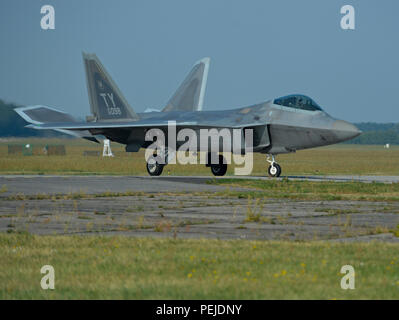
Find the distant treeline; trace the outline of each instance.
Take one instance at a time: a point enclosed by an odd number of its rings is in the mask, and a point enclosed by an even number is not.
[[[364,132],[356,138],[346,142],[348,144],[362,144],[385,145],[383,144],[399,145],[399,123],[376,123],[369,122],[365,123],[356,123],[355,125]]]
[[[0,100],[0,137],[29,137],[33,136],[40,137],[54,137],[67,136],[52,130],[38,130],[26,128],[25,127],[28,123],[17,114],[13,109],[19,106],[12,104],[8,104]],[[368,122],[366,123],[356,123],[355,125],[364,132],[358,137],[345,143],[348,144],[379,144],[381,145],[386,144],[399,145],[399,123],[376,123]]]

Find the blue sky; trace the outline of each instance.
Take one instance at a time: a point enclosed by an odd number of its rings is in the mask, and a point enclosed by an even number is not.
[[[212,57],[204,106],[204,110],[219,110],[249,105],[291,93],[301,93],[311,96],[332,116],[354,122],[399,122],[399,44],[398,40],[399,22],[399,1],[391,0],[344,0],[281,0],[277,1],[175,0],[68,0],[0,0],[0,99],[23,105],[45,104],[82,117],[89,114],[88,100],[81,51],[96,53],[137,113],[149,108],[162,108],[188,72],[195,61],[206,56]],[[340,27],[340,8],[347,3],[354,6],[356,14],[356,29],[343,31]],[[55,7],[55,30],[42,30],[40,26],[40,7],[46,3]]]

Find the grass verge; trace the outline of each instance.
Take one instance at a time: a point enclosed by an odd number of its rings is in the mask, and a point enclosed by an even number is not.
[[[284,299],[399,299],[399,245],[383,243],[303,243],[281,242],[200,240],[129,238],[125,237],[37,236],[26,234],[0,234],[0,299]],[[343,276],[340,272],[342,265],[352,265],[356,271],[355,290],[344,290],[339,286]],[[40,270],[43,265],[52,265],[55,270],[55,290],[43,290],[40,286],[41,275]]]
[[[399,201],[399,183],[386,184],[384,183],[378,183],[349,182],[319,181],[315,182],[309,181],[299,181],[286,179],[278,180],[233,179],[213,179],[208,181],[209,184],[222,185],[229,187],[234,187],[253,188],[255,191],[239,191],[227,190],[225,193],[231,196],[244,197],[250,196],[256,198],[262,197],[269,198],[282,198],[304,200],[354,200],[377,201]]]
[[[102,145],[79,139],[8,138],[0,140],[0,174],[46,174],[69,175],[146,175],[144,149],[136,153],[126,153],[123,145],[112,142],[112,150],[116,157],[106,158],[95,156],[83,156],[86,151],[102,152]],[[393,146],[389,149],[385,149],[381,146],[347,145],[335,145],[300,151],[294,154],[280,154],[277,159],[283,170],[283,175],[335,175],[339,174],[352,175],[397,175],[399,171],[399,146]],[[210,175],[210,169],[202,165],[177,165],[166,166],[162,175]],[[265,155],[256,153],[254,159],[252,175],[261,176],[267,176],[267,170],[268,164]],[[8,144],[30,144],[33,148],[33,156],[25,156],[21,154],[8,154]],[[42,153],[44,146],[52,144],[59,145],[65,145],[66,151],[66,156],[48,156]],[[234,175],[234,166],[229,164],[228,175]]]

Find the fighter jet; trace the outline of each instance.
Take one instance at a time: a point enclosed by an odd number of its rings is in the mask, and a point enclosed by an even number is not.
[[[253,129],[252,151],[265,154],[269,163],[268,174],[272,177],[280,177],[282,168],[275,160],[276,155],[304,149],[334,144],[354,138],[362,132],[349,122],[336,119],[329,115],[310,97],[300,94],[293,94],[246,107],[217,111],[202,111],[210,58],[205,58],[197,62],[162,111],[151,109],[143,113],[136,113],[129,104],[96,55],[83,53],[83,60],[85,68],[91,115],[86,117],[86,121],[79,120],[66,113],[47,106],[35,106],[16,108],[16,112],[29,123],[28,127],[39,129],[52,129],[97,142],[96,136],[101,135],[108,139],[125,145],[126,152],[137,152],[142,148],[149,148],[153,142],[144,139],[148,130],[157,128],[167,133],[168,126],[172,121],[178,130],[189,129],[199,133],[201,129],[208,128],[235,130],[240,129],[244,136],[247,129]],[[215,176],[224,176],[227,170],[227,163],[222,153],[217,156],[217,162],[211,161],[211,150],[207,147],[204,151],[198,143],[197,151],[208,152],[206,164]],[[150,175],[157,176],[161,174],[166,163],[147,161],[147,170]],[[245,142],[241,153],[246,151]],[[177,141],[175,145],[180,146],[182,142]]]

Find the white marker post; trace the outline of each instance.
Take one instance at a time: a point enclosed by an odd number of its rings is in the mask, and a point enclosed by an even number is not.
[[[110,144],[110,140],[108,139],[104,139],[103,143],[104,143],[103,153],[103,157],[114,157],[114,156],[111,150]]]

